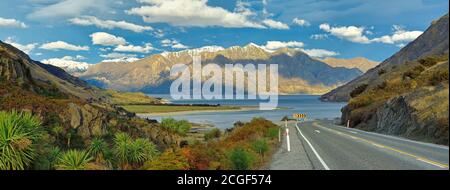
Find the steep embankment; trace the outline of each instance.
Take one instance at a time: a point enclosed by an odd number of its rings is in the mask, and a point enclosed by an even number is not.
[[[448,26],[448,14],[438,20],[433,22],[431,26],[418,38],[400,50],[400,51],[384,61],[376,67],[370,70],[365,74],[338,88],[322,96],[321,99],[325,101],[340,101],[344,102],[350,100],[350,93],[359,86],[366,84],[373,87],[379,84],[373,82],[379,77],[379,72],[383,72],[388,70],[396,65],[400,65],[412,60],[416,60],[429,55],[441,55],[447,53],[448,55],[448,45],[449,39]]]
[[[349,101],[348,105],[342,109],[342,124],[349,122],[351,127],[393,135],[402,136],[413,139],[448,145],[449,127],[448,123],[449,107],[449,81],[448,46],[448,15],[445,15],[429,27],[424,34],[377,67],[369,71],[364,75],[341,87],[323,96],[321,100],[332,101]]]

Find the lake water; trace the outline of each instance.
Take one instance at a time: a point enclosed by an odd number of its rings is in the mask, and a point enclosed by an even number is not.
[[[155,119],[159,121],[163,118],[167,117],[171,117],[175,119],[185,119],[195,123],[200,123],[211,124],[222,129],[231,128],[236,121],[240,121],[245,122],[250,120],[255,117],[263,117],[277,123],[286,115],[292,117],[293,113],[305,113],[309,119],[333,119],[341,116],[340,110],[347,103],[339,103],[321,102],[319,99],[320,96],[312,95],[280,95],[278,105],[280,109],[267,111],[257,110],[240,111],[220,112],[214,112],[194,113],[181,115],[163,116],[144,116],[150,119]],[[152,94],[149,96],[163,98],[169,100],[175,104],[214,104],[240,106],[259,106],[260,100],[175,100],[171,99],[170,95]]]

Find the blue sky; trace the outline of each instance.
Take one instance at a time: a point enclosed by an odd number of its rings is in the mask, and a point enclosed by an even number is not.
[[[165,51],[178,51],[188,48],[197,48],[205,46],[219,46],[226,47],[238,45],[242,46],[252,42],[270,50],[282,47],[300,48],[312,56],[319,57],[332,56],[340,58],[349,58],[361,56],[377,61],[384,60],[421,34],[430,25],[431,21],[447,13],[449,0],[295,0],[84,0],[1,0],[0,5],[0,40],[5,41],[27,52],[33,59],[43,61],[71,61],[75,63],[97,63],[103,60],[138,58]]]

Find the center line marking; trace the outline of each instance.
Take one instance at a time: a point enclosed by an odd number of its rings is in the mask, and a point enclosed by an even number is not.
[[[319,130],[315,130],[315,132],[320,133],[320,131]]]
[[[325,169],[326,170],[330,170],[330,169],[320,156],[312,145],[302,133],[299,128],[298,125],[298,123],[296,123],[296,128],[299,133],[307,143],[312,150],[313,152],[320,162]]]
[[[421,157],[398,149],[387,146],[368,140],[358,137],[357,137],[347,134],[342,133],[338,131],[333,130],[316,123],[313,123],[314,126],[320,127],[331,132],[333,132],[339,134],[339,135],[349,137],[353,139],[359,140],[366,143],[370,144],[374,146],[392,151],[397,153],[403,155],[415,158],[417,160],[426,163],[442,168],[446,168],[450,167],[446,164],[444,164]]]

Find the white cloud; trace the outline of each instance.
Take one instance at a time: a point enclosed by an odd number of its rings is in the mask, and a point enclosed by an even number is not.
[[[349,26],[336,27],[332,27],[328,24],[324,23],[319,26],[321,30],[328,32],[332,35],[342,39],[357,43],[368,44],[374,42],[389,44],[394,44],[401,47],[403,43],[404,44],[413,41],[423,33],[422,31],[407,31],[403,28],[397,25],[393,26],[394,33],[391,35],[386,35],[376,38],[370,39],[364,34],[371,35],[374,33],[368,30],[363,27]]]
[[[84,26],[89,26],[93,25],[102,28],[111,29],[118,28],[126,30],[129,30],[137,33],[141,33],[141,32],[153,30],[153,28],[149,26],[143,26],[131,23],[124,21],[104,20],[98,19],[97,17],[91,16],[85,16],[81,17],[73,18],[69,20],[72,24]]]
[[[337,52],[327,50],[323,49],[302,49],[302,51],[309,55],[311,57],[320,58],[327,57],[331,57],[339,55],[339,53]]]
[[[59,18],[63,17],[64,18],[81,15],[85,13],[91,13],[108,10],[109,1],[105,0],[97,0],[94,2],[91,0],[58,0],[60,1],[54,1],[54,3],[47,6],[48,2],[42,2],[41,5],[37,5],[38,8],[33,12],[27,15],[28,18],[37,20],[44,19],[55,18]]]
[[[265,46],[263,46],[261,47],[267,50],[272,51],[282,48],[299,48],[304,46],[304,44],[303,42],[293,41],[286,42],[276,41],[268,41]]]
[[[264,25],[268,26],[267,27],[281,30],[285,30],[289,29],[289,26],[287,24],[277,21],[270,19],[266,19],[262,21]]]
[[[25,44],[21,44],[16,42],[10,37],[8,37],[5,41],[5,43],[7,43],[22,51],[27,54],[28,54],[34,49],[35,49],[38,44],[36,43]]]
[[[165,39],[161,41],[161,45],[164,47],[170,47],[174,49],[186,49],[190,47],[188,46],[187,46],[183,44],[182,45],[179,41],[175,40]]]
[[[90,35],[90,36],[94,45],[111,46],[123,45],[127,44],[126,40],[125,39],[121,37],[115,36],[111,34],[103,32],[97,32]]]
[[[67,43],[68,42],[60,41],[54,41],[56,42],[51,42],[43,44],[39,47],[42,49],[51,50],[63,50],[80,51],[85,51],[89,50],[89,47],[87,46],[79,46]]]
[[[140,0],[140,2],[146,4],[139,7],[133,8],[127,11],[128,14],[141,16],[145,22],[152,23],[167,23],[176,26],[192,26],[201,27],[218,26],[230,28],[265,28],[262,25],[252,21],[248,18],[249,14],[248,12],[231,12],[220,7],[212,7],[207,4],[208,0]]]
[[[403,28],[397,25],[395,25],[393,26],[394,34],[390,35],[385,35],[381,37],[372,39],[373,42],[377,42],[389,44],[397,44],[397,46],[402,47],[404,46],[404,43],[410,42],[414,40],[418,37],[424,33],[421,31],[407,31]]]
[[[105,54],[99,55],[102,57],[107,59],[103,60],[101,61],[103,62],[133,62],[139,60],[136,54],[128,54],[118,53],[114,52],[114,53]]]
[[[146,44],[142,46],[128,45],[118,45],[114,50],[114,51],[119,52],[127,52],[144,53],[148,53],[154,49],[151,43],[146,43]]]
[[[15,19],[9,19],[0,17],[0,27],[4,27],[19,28],[27,28],[27,25],[24,23]]]
[[[328,35],[326,34],[314,34],[310,36],[310,39],[318,40],[322,40],[328,38]]]
[[[307,21],[307,20],[296,18],[294,18],[292,22],[297,25],[302,26],[306,26],[306,27],[311,25],[310,22]]]
[[[363,27],[349,26],[333,27],[326,23],[319,25],[320,29],[331,34],[332,35],[338,37],[338,38],[347,40],[353,42],[358,43],[367,44],[371,42],[368,37],[364,36],[365,28]]]

